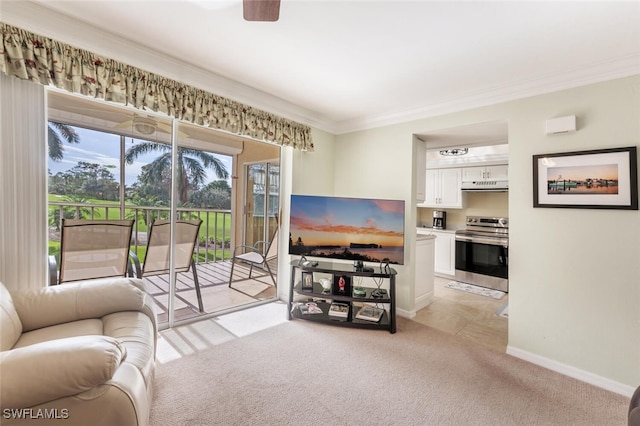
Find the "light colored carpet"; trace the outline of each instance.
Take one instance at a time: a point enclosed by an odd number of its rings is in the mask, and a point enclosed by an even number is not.
[[[454,289],[467,292],[473,294],[479,295],[492,298],[496,300],[502,298],[505,294],[504,292],[497,290],[490,289],[466,283],[462,282],[455,281],[451,281],[444,286],[447,288]]]
[[[384,331],[349,329],[300,320],[288,321],[240,338],[220,335],[214,323],[202,323],[193,336],[199,343],[211,342],[206,348],[157,365],[154,399],[151,414],[152,425],[372,425],[523,425],[626,426],[628,398],[598,388],[507,355],[484,349],[415,322],[398,317],[398,331],[395,335]],[[183,337],[183,330],[170,331]]]

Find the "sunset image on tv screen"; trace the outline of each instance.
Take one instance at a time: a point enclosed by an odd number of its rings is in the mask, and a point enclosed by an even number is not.
[[[403,265],[404,255],[404,200],[365,199],[357,198],[293,195],[291,196],[290,234],[289,249],[290,254],[372,262],[386,262]]]

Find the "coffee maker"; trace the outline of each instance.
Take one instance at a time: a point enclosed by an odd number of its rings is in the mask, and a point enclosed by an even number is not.
[[[445,229],[446,227],[446,212],[444,211],[439,211],[435,210],[437,211],[433,211],[433,220],[432,227],[435,229]]]

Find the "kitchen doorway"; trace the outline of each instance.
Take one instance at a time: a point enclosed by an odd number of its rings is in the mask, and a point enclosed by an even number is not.
[[[500,217],[508,218],[509,194],[507,188],[501,186],[493,190],[474,190],[462,191],[462,180],[477,180],[470,171],[482,170],[496,166],[508,165],[508,124],[504,119],[448,128],[425,131],[415,135],[418,140],[425,142],[426,152],[426,170],[459,169],[459,189],[462,202],[452,208],[417,205],[417,227],[432,226],[434,211],[444,211],[446,215],[446,231],[453,236],[457,230],[465,229],[468,216]],[[484,297],[446,288],[446,284],[454,280],[455,263],[456,255],[450,250],[444,254],[444,261],[438,262],[438,253],[436,244],[436,265],[449,265],[446,270],[435,271],[435,282],[433,302],[418,312],[415,320],[459,337],[489,346],[498,351],[506,352],[508,318],[497,313],[503,308],[507,309],[508,294],[499,301],[488,300]],[[482,182],[482,189],[490,188],[489,183]]]

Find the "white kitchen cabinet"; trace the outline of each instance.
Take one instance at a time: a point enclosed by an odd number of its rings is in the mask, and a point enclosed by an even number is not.
[[[453,277],[455,274],[455,232],[451,231],[430,230],[432,235],[436,236],[434,247],[434,271],[436,275],[449,277]]]
[[[434,295],[434,243],[436,239],[429,235],[421,235],[419,232],[416,242],[415,281],[415,293],[414,310],[416,311],[425,307],[431,303]]]
[[[418,140],[416,143],[416,157],[415,161],[416,179],[416,202],[419,204],[424,203],[425,199],[426,185],[426,142]]]
[[[461,180],[462,173],[460,168],[449,168],[445,169],[426,169],[426,182],[425,201],[418,206],[424,207],[445,208],[463,208],[463,200],[461,188],[462,178]]]
[[[508,180],[508,165],[495,165],[497,166],[473,167],[466,167],[462,168],[462,182],[473,182],[491,180],[500,181],[504,181]]]

